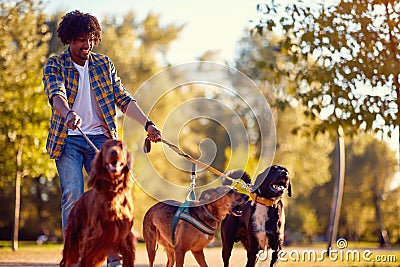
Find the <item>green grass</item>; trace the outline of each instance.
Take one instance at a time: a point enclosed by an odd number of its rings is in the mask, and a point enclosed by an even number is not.
[[[18,248],[21,249],[40,249],[38,250],[45,249],[58,249],[62,248],[62,244],[52,244],[52,243],[41,245],[43,246],[38,246],[35,241],[19,241],[18,244]],[[8,241],[0,240],[0,251],[5,250],[11,249],[11,241]]]

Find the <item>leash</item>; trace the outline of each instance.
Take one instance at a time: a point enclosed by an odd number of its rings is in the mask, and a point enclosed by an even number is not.
[[[184,153],[179,147],[171,143],[165,139],[162,139],[162,142],[168,146],[168,147],[179,155],[187,159],[193,163],[191,177],[192,181],[190,184],[189,192],[186,199],[188,200],[192,200],[196,199],[194,188],[196,184],[195,182],[196,176],[196,165],[200,166],[207,170],[232,182],[233,185],[240,184],[247,192],[251,192],[251,184],[248,184],[243,181],[242,182],[237,179],[232,178],[220,171],[212,167],[211,166],[193,158],[193,157],[188,154]],[[79,131],[93,149],[98,153],[99,150],[86,134],[82,130],[79,126],[76,126]],[[149,138],[145,138],[144,152],[146,153],[150,152],[151,148],[151,142]]]
[[[187,196],[186,199],[188,201],[192,200],[196,200],[195,188],[196,184],[196,176],[197,178],[196,171],[196,164],[194,163],[192,163],[192,167],[191,180],[192,180],[189,187],[189,191]]]
[[[99,150],[95,145],[89,138],[82,130],[79,126],[76,126],[79,131],[89,144],[97,153]]]
[[[251,192],[251,184],[248,184],[243,181],[239,181],[239,179],[235,179],[214,168],[209,165],[202,162],[193,158],[193,157],[188,154],[185,153],[177,146],[164,139],[162,139],[162,143],[166,144],[168,147],[179,155],[185,158],[195,164],[207,170],[232,182],[233,185],[238,184],[240,184],[246,191]],[[145,139],[144,152],[146,153],[150,152],[151,148],[151,141],[147,138]]]
[[[248,184],[243,181],[242,182],[237,179],[232,178],[220,171],[212,167],[211,166],[193,158],[193,157],[188,154],[184,153],[179,147],[171,143],[165,139],[162,139],[162,142],[168,146],[168,147],[179,155],[185,158],[193,163],[192,168],[192,173],[191,177],[192,181],[190,185],[189,193],[186,200],[193,200],[196,198],[194,190],[195,185],[196,173],[196,165],[200,166],[207,170],[232,182],[233,185],[240,184],[247,192],[251,192],[251,184]],[[82,135],[93,149],[97,152],[100,151],[95,145],[89,138],[82,130],[78,125],[77,128]],[[145,139],[144,149],[143,147],[145,153],[149,153],[151,149],[151,142],[149,138]]]

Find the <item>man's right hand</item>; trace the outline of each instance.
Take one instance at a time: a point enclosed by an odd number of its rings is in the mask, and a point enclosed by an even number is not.
[[[66,119],[66,123],[69,128],[73,130],[77,129],[77,127],[80,127],[82,122],[82,118],[75,112],[69,107],[67,102],[62,96],[58,95],[53,95],[51,103],[52,103],[52,107],[56,110],[57,113],[62,115]]]
[[[66,117],[66,121],[67,125],[70,129],[74,130],[81,126],[82,119],[81,118],[77,113],[71,110],[67,112]]]

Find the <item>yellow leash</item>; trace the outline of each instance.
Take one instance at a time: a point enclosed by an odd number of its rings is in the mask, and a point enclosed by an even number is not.
[[[251,192],[251,184],[248,184],[244,182],[241,182],[237,179],[235,179],[212,167],[211,166],[200,161],[195,159],[189,155],[185,153],[177,146],[162,138],[162,142],[179,155],[185,158],[199,166],[200,166],[205,169],[232,182],[232,184],[240,184],[246,191]],[[146,153],[150,152],[151,148],[151,141],[147,138],[145,139],[144,152]]]

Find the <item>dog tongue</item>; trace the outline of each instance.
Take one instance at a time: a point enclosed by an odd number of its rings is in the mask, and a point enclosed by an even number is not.
[[[111,163],[110,162],[107,166],[108,171],[111,172],[118,172],[122,171],[123,167],[124,167],[122,163],[118,163],[115,165]]]

